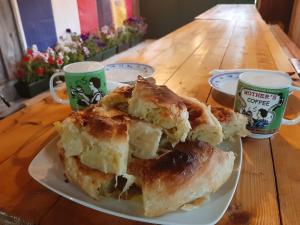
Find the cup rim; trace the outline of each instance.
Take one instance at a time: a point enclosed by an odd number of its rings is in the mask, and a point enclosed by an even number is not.
[[[67,73],[70,73],[79,75],[83,73],[90,73],[95,72],[100,70],[104,70],[104,66],[99,62],[95,61],[83,61],[81,62],[77,62],[69,64],[63,67],[63,71]],[[92,64],[96,67],[94,68],[89,69],[91,70],[79,71],[75,71],[70,69],[70,67],[74,66],[76,63],[76,65],[81,64]]]
[[[265,71],[262,73],[267,74],[265,73],[270,74],[276,75],[274,74],[281,76],[285,78],[287,78],[288,83],[286,83],[281,86],[274,87],[266,86],[258,84],[254,84],[250,82],[243,80],[244,77],[250,74],[260,74],[263,72],[257,71],[248,71],[240,74],[239,79],[239,80],[248,85],[255,86],[262,88],[269,89],[276,89],[289,88],[291,86],[292,82],[292,80],[288,74],[284,72],[280,71],[277,72],[273,71]]]

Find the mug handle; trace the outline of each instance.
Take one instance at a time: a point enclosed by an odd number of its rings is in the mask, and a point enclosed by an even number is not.
[[[290,120],[282,118],[282,124],[285,125],[295,125],[299,123],[300,123],[300,115],[299,115],[295,118]],[[300,91],[300,87],[292,86],[291,84],[290,89],[293,91]]]
[[[58,73],[54,73],[50,78],[49,85],[50,89],[50,93],[52,96],[55,102],[62,104],[69,104],[69,100],[67,99],[62,99],[56,95],[55,89],[53,85],[54,78],[58,77],[59,76],[64,76],[64,72],[56,72]]]

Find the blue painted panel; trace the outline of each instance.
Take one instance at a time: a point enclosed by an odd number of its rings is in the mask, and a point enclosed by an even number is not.
[[[17,0],[23,27],[26,39],[27,46],[31,48],[32,44],[36,44],[40,50],[44,50],[54,45],[57,41],[56,33],[53,15],[52,9],[51,0]]]

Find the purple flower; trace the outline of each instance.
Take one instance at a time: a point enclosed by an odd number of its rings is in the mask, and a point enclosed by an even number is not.
[[[82,40],[83,41],[87,40],[89,37],[89,33],[82,33],[80,36]]]

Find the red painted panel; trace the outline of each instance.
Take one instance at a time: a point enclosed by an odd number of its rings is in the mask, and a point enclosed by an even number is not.
[[[132,17],[133,15],[133,0],[125,0],[127,15],[127,17]]]
[[[96,0],[77,0],[78,6],[79,17],[80,21],[81,31],[82,33],[91,32],[96,32],[99,28],[98,20],[98,16]]]

